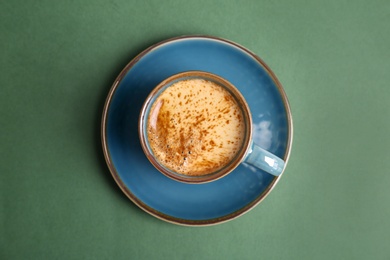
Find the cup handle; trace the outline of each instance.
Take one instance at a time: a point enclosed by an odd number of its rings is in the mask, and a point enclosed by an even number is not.
[[[249,164],[267,172],[275,176],[279,176],[283,171],[285,164],[285,163],[282,159],[260,147],[252,142],[251,147],[248,152],[244,161],[245,162]]]

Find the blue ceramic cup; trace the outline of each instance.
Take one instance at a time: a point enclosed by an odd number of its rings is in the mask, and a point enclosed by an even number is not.
[[[138,129],[142,148],[146,156],[156,169],[166,176],[177,181],[188,183],[204,183],[213,181],[221,178],[233,171],[236,167],[242,163],[246,163],[275,176],[279,176],[283,171],[285,163],[282,159],[255,144],[252,137],[252,118],[249,107],[241,93],[229,82],[220,76],[206,72],[200,71],[189,71],[176,74],[166,79],[156,86],[149,95],[143,105],[140,114]],[[244,125],[244,130],[242,142],[238,151],[232,159],[221,168],[203,175],[194,176],[187,174],[182,174],[167,167],[157,159],[152,149],[147,130],[148,119],[153,105],[162,92],[171,86],[175,83],[189,79],[200,79],[213,82],[227,90],[235,100],[239,107],[242,113]]]

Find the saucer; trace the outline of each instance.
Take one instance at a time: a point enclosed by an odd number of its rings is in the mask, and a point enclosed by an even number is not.
[[[124,68],[115,81],[108,95],[103,113],[102,124],[102,142],[104,155],[111,174],[121,189],[131,201],[148,213],[158,218],[175,224],[195,226],[211,225],[228,221],[244,214],[262,201],[276,185],[281,176],[276,177],[244,163],[237,167],[232,173],[214,182],[202,184],[188,184],[175,181],[165,176],[155,169],[143,153],[138,134],[138,120],[140,111],[144,101],[155,86],[171,75],[186,71],[195,70],[210,72],[226,79],[238,88],[246,100],[251,110],[253,122],[253,141],[258,145],[285,160],[287,164],[292,142],[292,118],[286,95],[281,85],[273,73],[261,59],[251,52],[238,44],[224,39],[207,36],[182,36],[161,42],[150,47],[138,55]]]

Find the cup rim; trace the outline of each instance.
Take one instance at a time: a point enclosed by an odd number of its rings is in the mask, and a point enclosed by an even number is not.
[[[159,172],[168,177],[176,181],[191,184],[201,184],[215,181],[231,173],[236,167],[242,163],[247,153],[251,146],[252,136],[252,119],[249,106],[241,93],[232,83],[220,76],[209,72],[196,70],[191,70],[177,73],[172,75],[161,82],[151,91],[142,106],[139,117],[138,128],[140,143],[146,157]],[[174,82],[186,79],[187,78],[199,78],[211,80],[228,90],[239,104],[243,114],[245,125],[245,137],[241,148],[235,157],[225,166],[212,173],[203,175],[195,176],[188,175],[177,173],[164,167],[154,156],[153,153],[147,144],[147,136],[145,133],[145,129],[148,119],[148,112],[153,104],[154,101],[165,87],[169,87]]]

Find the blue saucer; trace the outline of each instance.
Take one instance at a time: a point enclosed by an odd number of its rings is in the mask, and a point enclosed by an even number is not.
[[[124,193],[140,208],[160,219],[177,224],[197,226],[221,223],[237,217],[251,209],[266,197],[281,177],[276,177],[248,165],[242,164],[226,177],[210,183],[202,184],[186,184],[169,179],[155,169],[143,153],[138,136],[138,119],[142,104],[153,88],[163,80],[176,73],[192,70],[207,71],[225,78],[238,88],[245,98],[251,110],[254,126],[253,139],[256,144],[288,161],[292,140],[292,120],[287,98],[281,85],[274,75],[261,59],[246,49],[232,42],[222,39],[205,36],[185,36],[167,40],[150,47],[133,59],[118,76],[109,93],[103,113],[102,128],[102,144],[107,163],[113,177]]]

